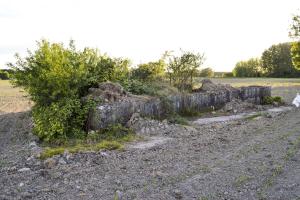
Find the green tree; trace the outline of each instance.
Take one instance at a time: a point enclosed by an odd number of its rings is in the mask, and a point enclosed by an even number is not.
[[[264,51],[261,58],[262,62],[262,67],[265,72],[265,75],[271,77],[295,77],[299,76],[299,72],[295,69],[292,62],[291,53],[291,44],[289,43],[279,43],[281,44],[273,45],[268,49]]]
[[[214,71],[210,68],[203,68],[205,69],[201,70],[199,76],[202,77],[213,77],[214,75]]]
[[[154,62],[150,62],[143,64],[138,65],[138,67],[137,68],[132,70],[132,77],[143,81],[152,81],[156,79],[162,79],[165,73],[166,65],[164,59],[159,59],[158,61]]]
[[[233,75],[236,77],[260,77],[262,72],[261,65],[261,63],[259,59],[255,58],[252,58],[246,61],[242,61],[238,62],[233,70]]]
[[[294,67],[298,70],[300,70],[300,15],[295,15],[293,18],[293,22],[291,26],[291,28],[290,37],[296,40],[292,44],[291,52],[292,60]]]
[[[179,89],[181,90],[192,89],[193,84],[193,80],[196,75],[197,71],[200,68],[204,61],[204,55],[202,54],[195,54],[191,52],[182,52],[182,56],[170,56],[169,63],[167,69],[170,80],[170,83],[174,85]]]

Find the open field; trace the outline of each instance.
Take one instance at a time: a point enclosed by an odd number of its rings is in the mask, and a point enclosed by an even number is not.
[[[19,112],[29,110],[32,106],[32,104],[26,96],[25,98],[26,93],[22,92],[19,88],[15,88],[11,85],[9,81],[5,80],[0,80],[0,115],[1,113],[14,112]]]

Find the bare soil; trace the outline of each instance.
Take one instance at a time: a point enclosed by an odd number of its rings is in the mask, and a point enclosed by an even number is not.
[[[51,165],[37,159],[33,156],[40,148],[33,143],[36,139],[31,133],[31,120],[28,112],[0,114],[0,199],[122,199],[254,199],[300,199],[300,193],[300,119],[300,110],[294,109],[290,111],[279,112],[271,116],[260,116],[249,119],[239,119],[230,121],[188,126],[174,125],[151,120],[150,126],[144,130],[143,134],[149,136],[149,140],[128,144],[124,151],[90,152],[58,156],[54,158],[60,162]]]

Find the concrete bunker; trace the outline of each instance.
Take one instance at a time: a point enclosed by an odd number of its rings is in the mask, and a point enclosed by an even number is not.
[[[183,93],[171,95],[168,96],[163,99],[156,97],[140,95],[135,95],[128,93],[127,94],[119,84],[115,85],[109,82],[99,84],[98,88],[91,88],[89,96],[102,99],[101,101],[94,111],[90,113],[89,128],[91,130],[97,130],[108,126],[115,123],[126,124],[134,113],[139,113],[140,116],[145,117],[163,118],[166,112],[170,109],[177,113],[179,113],[187,109],[197,111],[202,111],[212,107],[221,107],[234,99],[237,99],[258,104],[262,103],[263,98],[271,95],[271,87],[263,86],[252,86],[236,88],[229,85],[215,84],[206,79],[202,81],[202,87],[190,93]],[[168,104],[165,103],[167,100]]]

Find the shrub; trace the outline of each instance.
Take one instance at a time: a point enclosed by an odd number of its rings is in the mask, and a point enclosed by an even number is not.
[[[58,102],[55,102],[48,106],[40,106],[38,105],[33,108],[34,132],[39,138],[47,142],[52,142],[59,143],[69,138],[85,138],[85,125],[87,118],[88,112],[93,108],[95,103],[93,101],[89,101],[83,105],[78,99],[64,99]]]
[[[0,70],[0,80],[8,80],[9,78],[9,73],[6,71]]]
[[[178,89],[169,85],[168,83],[161,81],[152,81],[144,82],[134,79],[130,79],[121,83],[125,90],[133,94],[140,95],[161,96],[166,96],[172,94],[178,93]]]
[[[143,81],[151,81],[157,79],[162,79],[164,75],[165,71],[166,65],[163,59],[161,59],[156,62],[151,62],[143,64],[138,65],[138,68],[132,70],[132,78],[137,79]]]
[[[234,77],[234,74],[231,72],[225,72],[225,74],[224,72],[222,76],[225,78],[229,78]]]
[[[199,74],[200,77],[213,77],[214,75],[214,71],[210,68],[205,68],[201,70]]]
[[[114,81],[122,81],[127,78],[129,61],[120,59],[114,59],[104,55],[100,55],[97,49],[93,49],[85,48],[82,52],[76,49],[72,40],[67,48],[62,45],[64,44],[50,43],[45,40],[37,43],[38,47],[34,53],[30,52],[28,56],[23,59],[16,54],[17,62],[14,64],[9,64],[13,71],[12,76],[12,83],[25,89],[35,103],[33,110],[34,125],[34,132],[43,140],[50,142],[57,142],[56,139],[63,140],[70,138],[80,138],[84,137],[84,129],[88,116],[88,112],[95,104],[90,101],[81,101],[82,97],[86,95],[89,88],[96,85],[100,82],[109,80]]]
[[[279,96],[271,97],[273,96],[266,96],[268,97],[264,97],[262,101],[262,104],[266,105],[270,105],[275,103],[275,102],[280,105],[283,104],[284,104],[284,103],[283,99]]]

